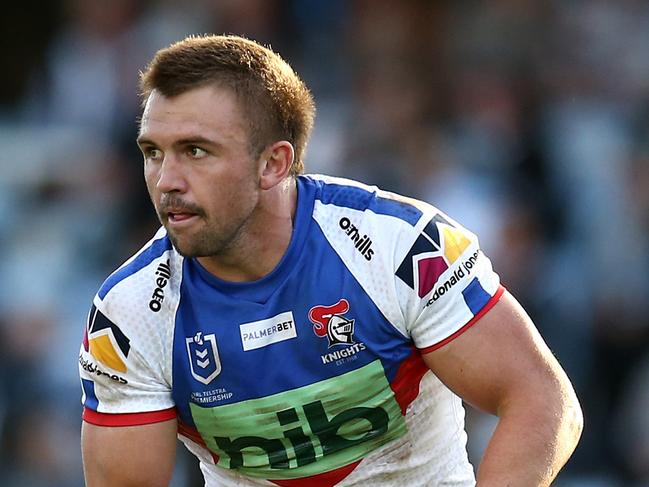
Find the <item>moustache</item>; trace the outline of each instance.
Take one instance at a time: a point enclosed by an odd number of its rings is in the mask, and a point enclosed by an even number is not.
[[[162,194],[158,209],[160,213],[174,212],[175,213],[190,213],[198,215],[204,215],[202,208],[195,204],[185,201],[181,198],[175,195]]]

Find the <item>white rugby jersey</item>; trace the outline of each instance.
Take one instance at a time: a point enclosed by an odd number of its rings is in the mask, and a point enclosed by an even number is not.
[[[206,271],[195,259],[182,258],[173,248],[164,229],[105,281],[93,301],[79,358],[85,421],[101,426],[137,425],[178,418],[179,437],[199,459],[208,486],[265,485],[324,487],[360,485],[383,486],[474,486],[473,470],[467,459],[462,402],[425,366],[420,354],[440,348],[476,322],[504,293],[475,236],[432,206],[348,180],[321,176],[301,176],[297,179],[298,199],[293,235],[284,257],[272,272],[256,282],[235,283],[223,281]]]

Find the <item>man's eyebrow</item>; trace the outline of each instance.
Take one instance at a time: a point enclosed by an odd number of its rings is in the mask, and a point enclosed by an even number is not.
[[[215,146],[219,145],[216,141],[200,136],[195,136],[181,139],[174,141],[173,146],[183,146],[195,144],[201,144]],[[139,136],[136,140],[137,146],[148,145],[156,145],[155,142],[145,136]]]
[[[137,136],[136,142],[138,146],[149,145],[154,146],[155,144],[153,141],[145,137],[141,136],[139,136],[138,138]]]
[[[196,137],[191,137],[180,139],[174,142],[175,147],[176,146],[199,145],[208,145],[215,146],[219,144],[213,140],[200,136],[194,136]]]

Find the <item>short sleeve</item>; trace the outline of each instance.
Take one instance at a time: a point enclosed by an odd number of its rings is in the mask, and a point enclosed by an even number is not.
[[[397,276],[407,287],[407,309],[404,314],[407,318],[406,329],[416,347],[425,353],[437,349],[450,341],[472,325],[497,302],[504,291],[489,259],[479,247],[478,237],[437,209],[435,214],[424,226],[397,271]]]
[[[102,309],[103,302],[96,297],[89,313],[85,331],[79,354],[79,369],[82,391],[82,402],[84,406],[84,420],[90,423],[109,426],[121,426],[152,423],[174,418],[176,415],[169,381],[163,376],[164,364],[154,362],[154,357],[159,360],[160,354],[152,355],[151,351],[156,348],[165,346],[160,337],[154,333],[147,336],[133,324],[125,323],[110,317],[106,309]]]

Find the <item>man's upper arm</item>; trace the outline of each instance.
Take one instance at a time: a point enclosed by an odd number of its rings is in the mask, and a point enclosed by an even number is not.
[[[79,353],[79,372],[81,381],[83,410],[82,445],[84,469],[87,485],[92,487],[115,486],[166,486],[170,482],[175,456],[177,429],[177,413],[171,391],[171,366],[173,342],[173,307],[170,303],[173,293],[169,293],[165,302],[169,307],[154,313],[149,308],[147,300],[142,300],[141,276],[153,275],[168,258],[164,253],[147,266],[117,281],[106,280],[111,286],[102,288],[93,301]]]
[[[81,439],[85,480],[88,487],[160,487],[168,485],[172,476],[175,457],[177,424],[176,419],[146,425],[117,427],[99,426],[83,421]]]
[[[475,324],[441,348],[423,355],[424,360],[431,370],[452,390],[469,403],[492,414],[500,414],[503,408],[515,400],[525,400],[526,395],[533,394],[530,400],[542,397],[546,393],[559,399],[559,403],[576,401],[570,382],[523,309],[509,293],[505,292],[501,299]]]

